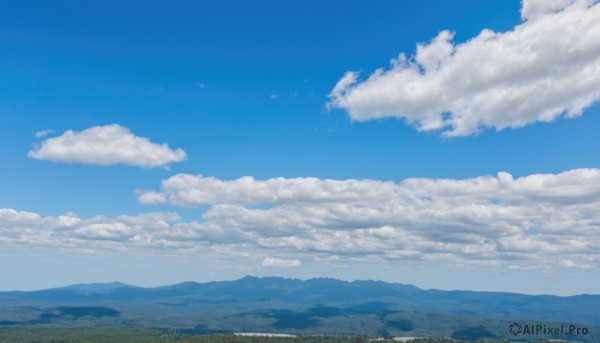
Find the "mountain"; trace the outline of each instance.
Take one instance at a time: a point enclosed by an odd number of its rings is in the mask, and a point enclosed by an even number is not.
[[[0,299],[19,299],[52,303],[66,303],[70,304],[108,301],[127,302],[136,302],[145,301],[167,303],[181,303],[212,304],[256,302],[277,302],[293,307],[303,307],[317,305],[344,307],[377,307],[391,309],[426,310],[476,316],[481,315],[509,318],[537,318],[549,320],[558,320],[565,318],[583,323],[600,325],[600,295],[582,295],[566,297],[547,295],[534,296],[512,293],[492,292],[424,290],[411,285],[378,281],[354,281],[350,282],[327,278],[318,278],[306,280],[288,279],[277,277],[266,277],[260,278],[247,276],[239,280],[201,283],[193,282],[185,282],[168,286],[149,288],[137,287],[116,282],[107,284],[81,284],[46,290],[0,292]]]
[[[85,291],[93,292],[96,291],[102,291],[113,290],[119,288],[131,288],[136,286],[134,286],[123,283],[115,281],[116,282],[104,283],[87,283],[75,284],[62,287],[56,289],[62,290]]]
[[[507,324],[516,321],[543,323],[575,323],[579,325],[600,326],[600,295],[582,295],[566,297],[543,295],[534,296],[512,293],[492,292],[424,290],[411,285],[378,281],[344,281],[326,278],[304,280],[275,277],[247,277],[238,280],[200,283],[186,282],[168,286],[148,288],[137,287],[117,282],[102,284],[80,284],[45,290],[0,292],[0,324],[76,323],[145,326],[184,326],[195,332],[215,332],[232,330],[294,332],[326,332],[331,329],[337,332],[383,332],[421,334],[435,332],[446,335],[475,332],[482,337],[494,337],[504,334]],[[434,321],[439,328],[426,323]]]

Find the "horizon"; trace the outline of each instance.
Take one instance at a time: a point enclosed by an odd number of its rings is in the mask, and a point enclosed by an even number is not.
[[[143,286],[172,284],[185,281],[234,280],[246,275],[299,278],[327,277],[342,280],[369,279],[414,285],[422,289],[490,291],[557,295],[600,294],[600,46],[600,2],[596,0],[489,0],[388,2],[291,0],[181,2],[133,0],[86,3],[8,0],[0,4],[0,36],[4,52],[0,56],[0,236],[0,289],[41,289],[108,279]]]
[[[187,283],[203,284],[208,283],[234,282],[246,279],[277,279],[299,281],[305,282],[306,281],[323,279],[343,282],[347,283],[362,282],[382,282],[388,284],[392,284],[415,287],[422,291],[464,292],[493,293],[498,293],[517,294],[529,296],[550,296],[563,297],[586,296],[600,296],[600,294],[594,293],[567,294],[565,295],[541,293],[537,294],[533,293],[527,293],[513,292],[498,290],[484,290],[462,289],[425,288],[412,284],[399,282],[390,282],[382,280],[372,279],[360,279],[348,280],[329,277],[316,277],[308,278],[284,277],[275,275],[267,276],[260,276],[247,275],[234,279],[210,280],[202,281],[186,280],[173,283],[158,285],[147,285],[147,286],[125,283],[117,280],[113,281],[76,283],[45,288],[25,290],[21,289],[4,290],[0,290],[0,293],[5,292],[31,292],[42,291],[66,288],[74,286],[86,286],[119,284],[125,287],[130,287],[148,289],[169,287]]]

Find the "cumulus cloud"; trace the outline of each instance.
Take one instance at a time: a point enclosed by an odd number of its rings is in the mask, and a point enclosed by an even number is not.
[[[111,125],[91,127],[80,132],[69,130],[60,136],[46,139],[28,153],[28,157],[41,160],[47,160],[59,163],[76,163],[107,166],[119,164],[146,168],[161,167],[167,167],[169,164],[186,160],[186,153],[181,149],[170,149],[168,145],[153,143],[147,138],[135,136],[129,129],[116,124]]]
[[[248,239],[243,233],[218,227],[212,223],[182,222],[180,217],[174,213],[153,212],[133,216],[125,215],[114,217],[97,216],[89,218],[82,218],[72,213],[56,216],[43,217],[35,213],[5,208],[0,210],[0,244],[4,246],[25,246],[29,248],[50,248],[60,251],[99,252],[111,252],[118,251],[132,253],[136,252],[158,250],[169,253],[197,253],[210,251],[212,245],[223,248],[232,245],[243,246]]]
[[[410,178],[398,183],[373,180],[327,180],[315,178],[279,178],[260,180],[248,177],[232,180],[223,180],[195,175],[180,174],[163,181],[161,190],[139,195],[142,199],[190,207],[207,207],[199,221],[184,221],[175,213],[152,212],[131,216],[81,218],[72,213],[51,217],[12,209],[0,209],[0,246],[47,247],[60,250],[94,251],[158,251],[169,254],[211,254],[225,258],[245,254],[267,267],[295,267],[306,261],[394,260],[441,261],[463,265],[480,264],[516,269],[546,268],[597,269],[600,256],[600,169],[576,169],[557,174],[536,174],[516,178],[508,173],[465,179]]]
[[[576,169],[557,174],[537,174],[516,178],[506,172],[469,179],[445,179],[411,178],[398,183],[373,180],[330,180],[314,178],[275,178],[261,181],[248,176],[233,180],[224,180],[198,175],[178,174],[162,182],[160,191],[140,192],[140,198],[155,199],[178,206],[191,207],[210,206],[203,216],[205,222],[199,227],[219,235],[212,238],[220,241],[234,232],[237,240],[251,244],[258,249],[319,258],[342,256],[346,258],[371,258],[425,260],[449,260],[464,263],[504,263],[515,267],[519,262],[526,266],[536,265],[540,268],[554,264],[569,267],[563,261],[568,260],[581,266],[595,265],[600,248],[600,169]]]
[[[200,175],[178,174],[161,182],[163,192],[143,190],[137,192],[141,203],[159,203],[168,198],[170,204],[188,207],[195,207],[212,204],[260,204],[307,201],[342,201],[354,198],[357,199],[369,194],[374,195],[375,189],[385,187],[385,182],[369,180],[323,180],[316,178],[277,178],[261,181],[249,176],[243,177],[235,180],[223,181],[213,177],[205,177]]]
[[[453,43],[453,32],[443,31],[430,42],[418,44],[415,55],[409,58],[403,53],[393,60],[389,69],[378,69],[366,79],[360,81],[358,72],[348,72],[339,81],[329,95],[328,107],[345,109],[352,120],[363,121],[391,117],[402,119],[423,131],[442,130],[444,136],[463,136],[475,134],[486,128],[517,128],[536,122],[550,122],[561,116],[571,118],[581,115],[584,109],[600,99],[600,6],[596,0],[524,0],[521,12],[523,22],[509,32],[494,32],[486,28],[477,36],[461,44]]]
[[[268,257],[263,260],[262,265],[268,267],[286,268],[290,268],[297,267],[301,265],[301,261],[296,259],[292,260]]]
[[[166,201],[166,197],[164,193],[157,192],[140,189],[135,192],[138,194],[138,201],[143,204],[156,204],[165,203]]]

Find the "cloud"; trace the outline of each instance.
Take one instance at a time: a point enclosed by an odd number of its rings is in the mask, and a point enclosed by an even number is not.
[[[151,191],[141,189],[136,191],[138,195],[138,200],[140,203],[149,205],[150,204],[156,204],[165,203],[166,201],[166,195],[163,193]]]
[[[138,192],[140,198],[160,199],[156,202],[168,201],[172,205],[187,207],[224,204],[257,205],[263,204],[280,205],[294,203],[319,204],[331,203],[340,204],[367,203],[372,202],[415,203],[424,204],[429,208],[436,200],[451,204],[458,204],[465,199],[486,203],[490,200],[525,203],[533,200],[567,205],[574,201],[592,201],[600,192],[600,169],[576,169],[557,174],[536,174],[514,179],[509,173],[499,172],[497,176],[485,176],[468,179],[447,179],[409,178],[400,183],[367,179],[361,180],[352,179],[342,180],[322,179],[309,177],[303,178],[275,178],[264,180],[257,180],[250,176],[246,176],[232,180],[221,180],[214,177],[206,177],[201,175],[177,174],[161,182],[161,191],[142,190]]]
[[[169,164],[186,160],[186,153],[181,149],[171,150],[167,144],[159,144],[151,142],[148,138],[135,136],[129,129],[115,124],[111,125],[91,127],[80,132],[69,130],[60,136],[46,139],[28,153],[28,157],[41,160],[47,160],[59,163],[79,163],[83,164],[109,166],[119,164],[146,168],[161,167],[167,167]]]
[[[571,260],[566,259],[566,260],[561,261],[561,265],[567,268],[576,269],[591,269],[592,267],[592,265],[588,264],[583,264],[577,263]]]
[[[163,192],[145,191],[138,191],[139,198],[158,199],[168,198],[171,204],[186,207],[197,207],[205,205],[226,203],[231,204],[270,204],[290,202],[313,201],[343,201],[361,198],[365,196],[377,196],[376,191],[386,192],[394,188],[388,186],[394,184],[372,180],[323,180],[316,178],[275,178],[262,181],[256,180],[250,176],[228,181],[224,181],[211,177],[187,174],[178,174],[161,182]]]
[[[268,257],[263,260],[262,265],[268,267],[286,268],[290,268],[297,267],[301,265],[301,261],[296,259],[292,260],[273,258]]]
[[[140,199],[153,199],[184,207],[209,207],[203,215],[204,223],[195,225],[183,236],[208,238],[221,243],[231,239],[249,244],[255,248],[309,258],[369,258],[421,260],[444,260],[465,263],[483,263],[546,267],[557,265],[568,267],[562,261],[569,260],[581,266],[595,265],[600,247],[600,181],[600,169],[576,169],[557,174],[537,174],[516,178],[506,172],[469,179],[446,179],[410,178],[399,183],[373,180],[333,180],[313,178],[277,178],[262,180],[247,177],[231,180],[224,180],[198,175],[178,174],[161,182],[161,191],[146,191],[139,194]]]
[[[111,254],[115,253],[138,256],[142,254],[159,254],[165,256],[200,256],[223,259],[253,256],[258,259],[265,255],[256,251],[248,242],[253,239],[242,232],[219,227],[213,223],[191,222],[183,222],[177,214],[160,212],[145,213],[134,216],[125,215],[114,217],[97,216],[89,218],[81,218],[72,213],[56,216],[43,217],[35,213],[5,208],[0,210],[0,244],[3,248],[22,247],[29,249],[45,249],[61,253],[83,253],[94,254],[98,253]]]
[[[465,179],[410,178],[398,183],[373,180],[332,180],[313,178],[278,178],[259,180],[249,177],[227,180],[180,173],[162,182],[162,189],[139,197],[180,206],[207,208],[199,221],[184,221],[175,213],[156,212],[112,217],[98,216],[83,219],[72,213],[49,217],[13,209],[0,209],[0,246],[7,247],[48,248],[59,251],[110,252],[204,256],[209,255],[224,258],[244,257],[260,261],[267,267],[291,267],[305,261],[379,261],[383,260],[438,261],[463,265],[483,265],[511,269],[541,269],[550,271],[554,268],[599,269],[600,256],[600,169],[576,169],[557,174],[537,174],[514,178],[508,173]]]
[[[38,138],[42,138],[50,134],[54,133],[54,130],[49,129],[47,130],[39,131],[34,134],[35,137]]]
[[[443,31],[430,42],[418,44],[415,55],[409,58],[403,53],[393,60],[389,69],[379,68],[365,80],[360,80],[358,72],[348,72],[339,81],[329,95],[328,107],[345,109],[353,121],[364,121],[390,117],[402,119],[422,131],[441,130],[444,136],[465,136],[475,134],[486,128],[518,128],[536,122],[550,122],[561,116],[572,118],[581,115],[584,109],[600,99],[600,5],[591,0],[524,0],[521,13],[523,22],[511,31],[501,33],[485,29],[477,36],[461,44],[453,43],[453,32]]]

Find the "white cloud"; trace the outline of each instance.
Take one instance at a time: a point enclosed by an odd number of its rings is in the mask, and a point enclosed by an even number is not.
[[[547,15],[556,13],[568,8],[577,8],[582,9],[593,5],[598,0],[527,0],[522,2],[521,16],[523,20],[532,21]]]
[[[296,259],[292,260],[268,257],[263,260],[262,265],[268,267],[286,268],[290,268],[297,267],[301,265],[301,261]]]
[[[391,204],[410,203],[426,204],[426,208],[436,203],[434,200],[459,204],[465,199],[486,203],[491,199],[523,203],[533,200],[563,204],[580,201],[592,201],[600,192],[600,169],[576,169],[557,174],[536,174],[514,179],[509,173],[501,172],[495,177],[489,176],[461,180],[449,179],[409,178],[400,183],[375,180],[339,180],[312,178],[274,178],[260,181],[248,176],[232,180],[220,180],[216,178],[187,174],[177,174],[161,182],[161,192],[142,190],[138,192],[140,198],[146,197],[160,199],[160,202],[167,199],[170,204],[185,207],[198,207],[207,205],[228,204],[253,205],[263,204],[316,203],[328,203],[345,204],[379,202],[385,201]]]
[[[564,265],[563,260],[571,260],[582,265],[595,264],[584,259],[600,254],[600,214],[600,169],[577,169],[558,174],[538,174],[514,178],[508,173],[461,180],[414,178],[398,183],[373,180],[324,180],[316,178],[278,178],[263,180],[246,177],[233,180],[224,180],[196,175],[178,174],[161,182],[162,191],[148,191],[151,196],[174,205],[188,207],[210,206],[203,216],[205,222],[187,230],[185,237],[202,237],[219,243],[230,239],[251,244],[257,248],[289,254],[305,254],[313,258],[327,258],[335,256],[422,260],[448,260],[464,263],[509,263],[514,266],[516,261],[526,266]]]
[[[95,240],[95,239],[104,240],[125,240],[134,236],[135,232],[133,228],[123,223],[117,222],[115,223],[100,223],[85,225],[79,228],[74,231],[75,235],[81,238]]]
[[[600,169],[576,169],[557,174],[538,174],[515,178],[507,173],[460,180],[448,179],[411,178],[398,183],[373,180],[327,180],[308,178],[256,180],[250,177],[228,180],[181,174],[163,181],[163,191],[151,193],[151,198],[182,206],[208,206],[200,221],[182,221],[178,214],[157,212],[130,216],[80,218],[72,213],[44,217],[39,214],[0,208],[0,245],[52,248],[59,251],[154,252],[171,255],[210,254],[223,258],[244,255],[246,259],[263,260],[264,265],[286,267],[305,261],[400,260],[441,261],[462,265],[479,264],[515,269],[560,268],[598,269],[600,259]]]
[[[48,129],[49,130],[45,130],[36,132],[34,136],[37,138],[42,138],[50,134],[54,133],[54,130]]]
[[[249,176],[229,181],[224,181],[211,177],[205,177],[200,175],[178,174],[161,182],[163,193],[141,190],[138,194],[140,198],[159,198],[166,197],[171,204],[187,207],[195,207],[212,204],[266,204],[309,201],[340,201],[364,199],[364,195],[376,197],[383,195],[379,192],[388,193],[391,197],[394,188],[390,186],[394,183],[371,180],[323,180],[316,178],[275,178],[261,181]]]
[[[181,149],[171,150],[167,144],[159,144],[151,142],[148,138],[135,136],[129,129],[115,124],[110,125],[91,127],[80,132],[69,130],[60,136],[46,139],[27,154],[30,158],[53,161],[59,163],[76,163],[109,166],[119,164],[146,168],[159,167],[167,167],[169,164],[186,160],[186,153]]]
[[[418,44],[415,55],[410,59],[401,53],[388,70],[378,69],[365,80],[360,81],[356,72],[347,72],[331,91],[328,106],[345,109],[353,121],[364,121],[389,117],[402,118],[422,131],[441,130],[445,136],[464,136],[478,133],[485,128],[517,128],[536,122],[550,122],[561,116],[571,118],[581,115],[583,110],[600,99],[600,7],[595,0],[523,0],[522,14],[523,22],[511,31],[500,33],[485,29],[477,36],[461,44],[454,44],[452,32],[443,31],[430,42]]]
[[[157,212],[130,216],[126,215],[114,217],[97,216],[89,218],[81,218],[71,212],[64,215],[43,217],[35,213],[6,209],[0,209],[0,247],[25,247],[29,249],[50,249],[57,252],[100,253],[112,254],[116,253],[136,255],[143,254],[159,254],[167,256],[182,255],[198,255],[218,257],[225,259],[251,255],[257,258],[265,255],[252,250],[251,237],[238,230],[223,228],[212,223],[190,222],[182,222],[178,214]]]
[[[166,201],[166,197],[164,193],[157,192],[140,189],[135,192],[138,194],[138,201],[143,204],[156,204],[165,203]]]
[[[565,259],[566,260],[562,260],[560,264],[563,266],[567,268],[576,269],[590,269],[593,267],[589,264],[582,264],[574,262],[573,260]]]

